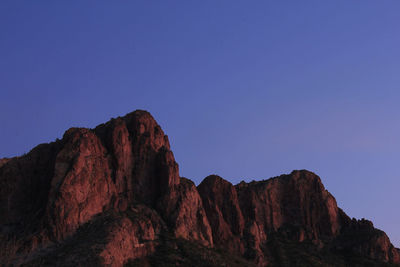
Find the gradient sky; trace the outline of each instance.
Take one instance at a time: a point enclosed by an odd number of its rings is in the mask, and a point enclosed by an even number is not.
[[[392,242],[400,248],[399,176],[400,126],[400,1],[212,1],[0,1],[0,157],[10,157],[26,153],[37,144],[61,138],[65,130],[72,126],[93,127],[110,119],[137,109],[149,110],[168,135],[182,175],[199,183],[205,176],[215,173],[232,182],[264,179],[297,169],[308,169],[318,174],[327,188],[336,198],[339,206],[352,217],[371,219],[378,228],[387,232]]]

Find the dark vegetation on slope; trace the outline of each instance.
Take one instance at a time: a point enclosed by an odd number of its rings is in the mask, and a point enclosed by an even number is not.
[[[374,228],[372,223],[366,220],[351,219],[337,206],[335,198],[325,189],[319,177],[312,172],[301,170],[259,182],[241,183],[235,186],[217,175],[210,175],[197,187],[188,179],[179,177],[179,169],[169,145],[168,137],[147,111],[135,111],[125,116],[114,119],[93,129],[71,128],[64,135],[62,139],[52,143],[39,145],[27,154],[16,158],[0,160],[0,266],[7,266],[177,266],[391,266],[400,263],[400,254],[383,231]]]

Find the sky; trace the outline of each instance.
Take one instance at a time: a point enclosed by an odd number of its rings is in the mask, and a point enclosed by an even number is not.
[[[149,110],[169,137],[182,176],[190,178],[197,184],[209,174],[217,174],[235,184],[243,180],[247,181],[265,179],[298,169],[307,169],[319,175],[326,188],[334,195],[339,206],[351,217],[373,220],[375,226],[385,231],[395,246],[400,247],[399,177],[400,121],[400,1],[340,1],[130,1],[0,1],[0,157],[11,157],[27,153],[36,145],[61,138],[65,130],[73,126],[91,127],[138,109]]]

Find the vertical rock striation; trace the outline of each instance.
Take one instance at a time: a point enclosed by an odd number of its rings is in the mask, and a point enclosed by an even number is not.
[[[341,245],[335,248],[344,251],[352,251],[357,254],[386,262],[400,263],[399,254],[382,231],[376,230],[371,224],[369,227],[363,226],[364,221],[351,220],[337,207],[336,200],[324,187],[319,177],[311,172],[302,170],[263,181],[247,183],[243,182],[235,186],[215,175],[206,177],[198,187],[208,217],[212,228],[215,245],[222,248],[226,248],[233,252],[239,252],[245,257],[254,261],[261,266],[267,265],[274,257],[274,249],[269,240],[278,233],[288,240],[295,242],[310,242],[320,249],[332,243]],[[360,228],[365,230],[359,237],[354,239],[348,238],[349,234],[360,232]]]
[[[0,210],[2,215],[0,219],[2,239],[8,241],[10,237],[24,240],[24,247],[17,250],[26,253],[32,252],[41,247],[73,237],[78,228],[89,222],[97,215],[112,210],[123,212],[133,205],[143,204],[163,215],[163,219],[170,224],[177,236],[193,240],[197,240],[206,245],[212,246],[211,230],[195,186],[190,182],[179,177],[179,171],[169,144],[168,138],[148,112],[139,110],[100,125],[94,129],[72,128],[65,132],[62,140],[48,144],[40,145],[24,156],[12,159],[2,160],[0,167]],[[125,228],[132,228],[128,232],[135,233],[135,223],[125,222]]]
[[[214,248],[241,256],[260,266],[273,265],[293,265],[292,247],[321,264],[328,264],[329,259],[322,256],[328,253],[340,257],[344,265],[352,261],[347,255],[367,258],[380,263],[400,263],[400,254],[383,231],[375,229],[370,221],[351,219],[338,207],[334,198],[323,186],[319,177],[313,173],[304,170],[258,182],[242,183],[235,186],[217,175],[207,176],[197,188],[191,180],[179,177],[179,170],[166,135],[148,112],[139,110],[100,125],[94,129],[72,128],[66,131],[62,139],[35,147],[28,154],[10,159],[0,159],[0,265],[90,265],[122,266],[133,259],[150,257],[167,243],[167,248],[183,246],[188,241],[208,248],[205,255],[211,255]],[[188,258],[191,252],[181,247]],[[173,240],[187,240],[180,243]]]

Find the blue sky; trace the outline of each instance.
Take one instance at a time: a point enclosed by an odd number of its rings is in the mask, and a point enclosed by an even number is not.
[[[336,198],[339,205],[352,217],[369,219],[386,232],[396,246],[400,247],[399,178],[398,164],[400,147],[399,105],[400,91],[400,26],[400,1],[123,1],[0,1],[0,158],[24,154],[37,144],[60,138],[65,130],[73,126],[93,127],[114,117],[139,109],[150,111],[168,135],[182,175],[198,183],[209,174],[216,173],[235,184],[241,180],[264,179],[297,169],[308,169],[320,175],[325,186]]]

